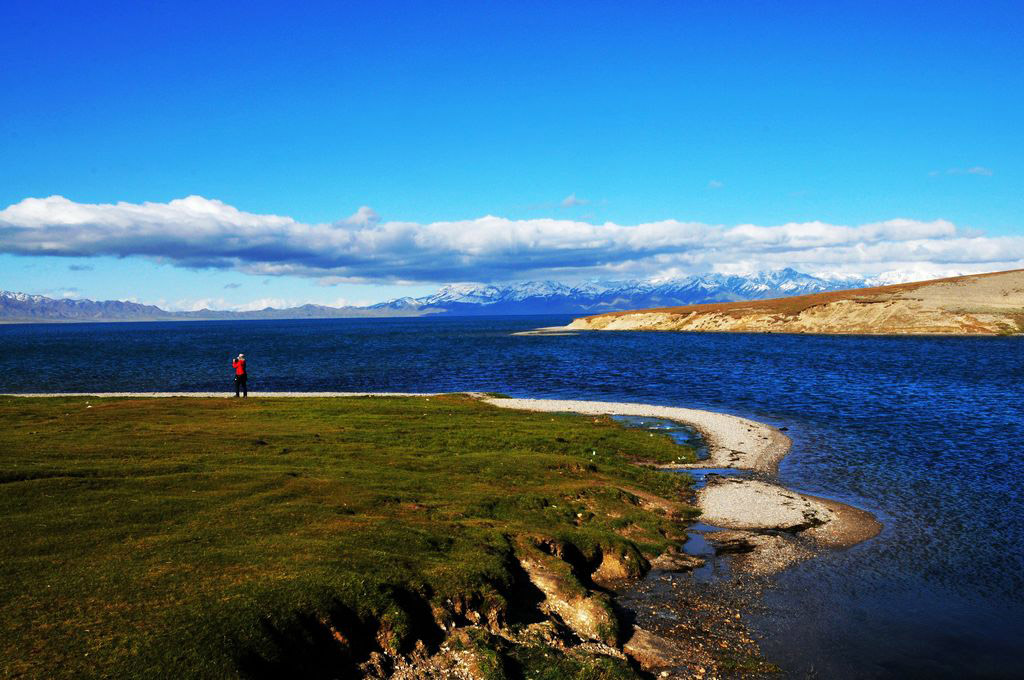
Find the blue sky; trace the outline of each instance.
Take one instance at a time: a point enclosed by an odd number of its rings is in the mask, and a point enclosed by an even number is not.
[[[34,3],[5,3],[0,40],[0,206],[0,226],[0,289],[130,299],[184,307],[202,302],[233,307],[260,301],[341,303],[425,292],[450,281],[645,277],[697,271],[792,265],[807,271],[980,271],[1024,263],[1024,13],[1019,3],[719,3],[305,3],[287,8],[268,3]],[[69,202],[25,207],[24,200],[61,196]],[[191,195],[214,203],[166,207]],[[739,224],[772,230],[752,240]],[[102,209],[120,203],[151,208]],[[914,224],[901,236],[899,218]]]

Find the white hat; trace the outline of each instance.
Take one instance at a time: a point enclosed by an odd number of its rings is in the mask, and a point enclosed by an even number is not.
[[[238,358],[244,358],[245,355],[242,353],[241,352],[238,356]]]

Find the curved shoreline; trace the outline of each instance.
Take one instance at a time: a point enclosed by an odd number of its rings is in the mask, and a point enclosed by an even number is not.
[[[881,531],[881,524],[867,511],[833,500],[799,493],[765,480],[728,478],[710,483],[697,494],[697,502],[704,516],[703,523],[727,529],[749,532],[779,531],[797,533],[811,538],[819,545],[835,548],[848,547],[873,537]],[[751,471],[761,477],[774,478],[779,463],[791,449],[791,440],[778,429],[767,424],[726,413],[640,403],[575,400],[489,397],[481,393],[465,393],[495,407],[543,412],[568,412],[587,415],[625,415],[668,419],[693,427],[700,432],[708,447],[709,457],[697,463],[656,466],[663,469],[706,469],[727,468]],[[34,393],[4,394],[0,396],[27,397],[166,398],[175,397],[202,398],[234,398],[224,392],[85,392],[81,393]],[[429,397],[453,393],[423,392],[260,392],[250,398],[345,397]]]
[[[624,415],[662,418],[679,422],[697,429],[708,446],[709,458],[696,463],[658,466],[667,469],[733,468],[773,474],[791,447],[791,440],[779,430],[769,425],[730,414],[687,408],[661,406],[641,403],[538,399],[484,398],[485,402],[499,407],[548,412],[569,412],[591,415]]]
[[[850,547],[877,535],[883,527],[871,513],[838,501],[800,493],[763,479],[728,478],[710,483],[697,493],[697,503],[703,514],[701,521],[709,525],[748,533],[751,538],[762,532],[785,532],[808,537],[820,546],[834,548]],[[485,402],[499,407],[548,412],[570,412],[591,415],[626,415],[664,418],[694,427],[703,435],[709,451],[709,458],[697,463],[681,465],[658,465],[664,469],[705,469],[728,468],[751,471],[762,477],[774,477],[779,463],[791,449],[792,441],[778,429],[767,424],[733,415],[703,410],[635,403],[540,399],[483,398]],[[780,568],[792,562],[784,560],[777,562]],[[754,570],[766,571],[763,565]]]

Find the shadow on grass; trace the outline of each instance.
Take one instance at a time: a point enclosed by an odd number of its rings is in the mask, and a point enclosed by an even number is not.
[[[377,625],[366,625],[355,612],[341,604],[335,604],[325,618],[310,613],[298,614],[285,625],[276,625],[268,620],[261,621],[266,648],[259,650],[251,649],[242,651],[237,658],[238,670],[242,676],[254,680],[268,680],[286,677],[297,677],[313,679],[328,679],[360,676],[359,665],[368,660],[374,651],[381,651],[375,636]]]

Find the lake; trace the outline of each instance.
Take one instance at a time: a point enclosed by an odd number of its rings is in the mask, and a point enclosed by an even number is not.
[[[794,489],[844,501],[874,512],[886,526],[879,537],[848,550],[830,552],[781,573],[751,619],[767,655],[794,677],[847,678],[900,678],[1024,677],[1019,644],[1024,638],[1024,499],[1024,337],[870,337],[657,333],[586,333],[564,336],[515,336],[512,332],[567,322],[570,317],[526,317],[383,319],[0,326],[0,391],[231,391],[230,358],[244,351],[249,363],[251,391],[492,391],[513,396],[633,401],[724,411],[787,427],[795,446],[780,468],[780,482]]]

